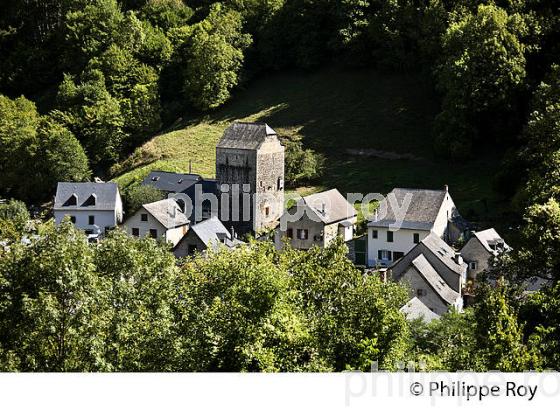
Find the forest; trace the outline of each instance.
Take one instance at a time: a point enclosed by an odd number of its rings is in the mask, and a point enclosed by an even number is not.
[[[358,369],[367,370],[374,360],[393,370],[396,361],[424,361],[429,369],[518,370],[560,368],[560,28],[560,5],[553,0],[187,0],[16,0],[3,2],[0,17],[0,197],[10,199],[0,207],[0,370],[50,371],[213,371],[312,371]],[[189,260],[178,266],[162,245],[148,239],[135,241],[116,232],[97,248],[88,247],[84,237],[71,227],[31,222],[26,207],[51,200],[57,181],[85,181],[110,174],[111,167],[176,119],[200,116],[222,107],[240,90],[267,73],[295,70],[310,72],[329,65],[372,67],[381,72],[421,72],[430,78],[440,106],[429,141],[437,155],[450,161],[470,162],[484,151],[500,151],[504,158],[492,184],[516,216],[515,249],[487,274],[500,277],[497,287],[479,286],[476,305],[462,314],[451,313],[433,325],[408,324],[398,312],[407,292],[401,286],[362,276],[344,257],[343,244],[305,254],[295,251],[282,254],[259,242],[233,254]],[[518,284],[534,276],[550,279],[552,285],[527,297]]]

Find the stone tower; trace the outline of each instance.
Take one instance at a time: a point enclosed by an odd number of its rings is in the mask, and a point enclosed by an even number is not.
[[[221,199],[220,208],[220,218],[225,226],[232,228],[240,234],[255,233],[274,226],[283,212],[284,206],[284,149],[279,140],[276,132],[265,123],[251,123],[235,122],[226,129],[216,148],[216,179]],[[228,200],[229,206],[224,206],[224,197]],[[225,210],[229,210],[227,216]]]

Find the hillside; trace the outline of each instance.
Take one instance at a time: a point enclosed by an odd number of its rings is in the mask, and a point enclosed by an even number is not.
[[[172,130],[157,136],[135,151],[133,155],[115,167],[116,180],[122,187],[138,181],[153,169],[187,172],[192,160],[192,171],[207,177],[214,176],[215,146],[225,128],[234,120],[265,121],[283,136],[302,138],[304,145],[324,154],[328,160],[324,177],[312,187],[301,187],[300,191],[305,192],[334,187],[344,192],[387,192],[396,186],[411,187],[440,188],[448,184],[454,198],[464,215],[471,218],[486,221],[495,218],[502,207],[497,203],[491,188],[492,180],[499,167],[499,160],[490,154],[480,155],[464,164],[437,160],[432,150],[431,131],[433,119],[438,111],[437,100],[428,82],[421,78],[412,76],[379,74],[372,70],[346,71],[330,69],[315,73],[300,73],[277,74],[254,80],[246,89],[241,91],[224,108],[196,120],[181,123]]]

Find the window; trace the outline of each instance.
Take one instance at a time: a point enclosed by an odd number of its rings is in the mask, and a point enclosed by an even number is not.
[[[377,230],[373,230],[371,231],[372,235],[371,234],[372,239],[377,239],[378,237],[378,232]]]
[[[470,262],[469,265],[470,270],[476,270],[477,268],[477,262]]]
[[[292,228],[288,228],[287,231],[287,237],[291,239],[293,238],[293,230]]]
[[[378,259],[382,260],[386,260],[388,261],[392,260],[392,252],[387,250],[379,250],[378,253]]]
[[[278,177],[277,184],[277,189],[279,190],[283,190],[284,186],[284,183],[282,178],[280,177]]]
[[[72,194],[63,205],[64,206],[76,206],[77,204],[77,196],[76,194]]]
[[[403,257],[404,255],[404,253],[402,252],[393,252],[393,260],[395,260],[395,261]]]
[[[90,225],[94,225],[95,223],[95,216],[93,215],[89,215],[88,218],[88,224]]]
[[[297,235],[298,239],[305,240],[309,239],[308,238],[308,230],[306,229],[298,229],[297,231]]]
[[[136,237],[139,237],[139,228],[132,228],[132,235]]]
[[[150,229],[149,233],[151,238],[157,238],[158,236],[157,229]]]
[[[76,222],[76,217],[74,216],[70,216],[70,221],[75,224]]]
[[[88,197],[88,199],[81,205],[84,206],[95,206],[96,204],[96,196],[97,195],[93,194]]]
[[[413,236],[413,241],[416,245],[417,244],[420,242],[419,233],[414,233]]]
[[[270,213],[270,207],[266,206],[268,207],[265,207],[265,216],[268,217],[269,217]]]
[[[393,242],[393,232],[391,231],[387,231],[387,242]]]
[[[147,222],[148,220],[148,215],[144,213],[142,214],[141,215],[141,221],[143,222]]]

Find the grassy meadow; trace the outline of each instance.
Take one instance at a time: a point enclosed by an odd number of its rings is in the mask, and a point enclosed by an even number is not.
[[[440,189],[447,183],[460,211],[469,219],[499,226],[507,204],[501,203],[492,190],[493,177],[499,168],[500,158],[491,153],[481,153],[475,158],[462,163],[438,160],[434,155],[431,132],[433,120],[438,111],[438,101],[429,82],[419,76],[380,74],[372,70],[344,70],[332,68],[313,73],[294,72],[264,76],[253,81],[237,93],[227,105],[211,114],[192,119],[179,119],[174,127],[156,136],[138,149],[128,158],[113,168],[115,179],[122,187],[141,181],[151,169],[187,172],[191,163],[193,172],[209,177],[214,177],[215,146],[224,130],[232,121],[265,121],[283,137],[301,138],[305,146],[324,154],[327,160],[324,176],[310,186],[301,187],[296,190],[301,195],[335,187],[342,192],[374,192],[387,193],[394,187],[429,188]]]

